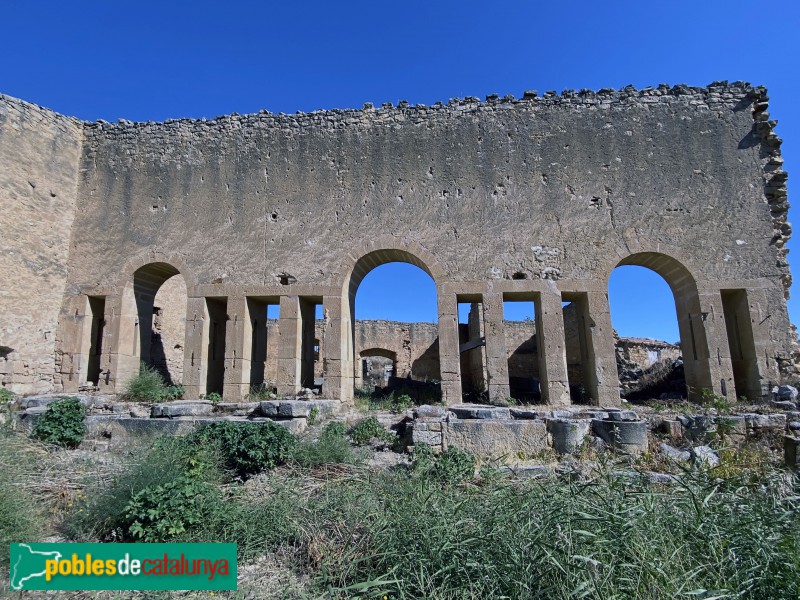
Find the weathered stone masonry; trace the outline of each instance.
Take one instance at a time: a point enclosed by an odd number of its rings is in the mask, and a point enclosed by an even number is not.
[[[183,380],[191,394],[220,390],[226,398],[239,398],[250,389],[253,356],[261,354],[266,304],[280,304],[277,387],[290,394],[313,379],[314,310],[321,303],[325,310],[324,396],[349,401],[355,378],[353,304],[359,283],[372,267],[401,260],[425,269],[438,286],[441,385],[448,404],[461,400],[457,303],[478,301],[482,304],[487,386],[492,400],[508,394],[502,308],[504,299],[536,302],[537,359],[543,399],[552,404],[569,403],[562,301],[572,301],[579,317],[583,376],[593,402],[613,405],[619,398],[607,293],[608,275],[620,263],[647,266],[666,278],[675,296],[686,379],[690,390],[761,397],[791,361],[792,343],[785,299],[790,282],[785,245],[790,233],[784,171],[764,88],[722,82],[701,89],[687,86],[551,93],[542,96],[470,98],[432,106],[390,105],[292,115],[260,114],[158,123],[82,123],[15,99],[0,96],[0,200],[3,213],[3,284],[0,306],[3,384],[17,391],[73,390],[88,378],[117,391],[149,357],[153,299],[162,283],[180,272],[187,290]]]

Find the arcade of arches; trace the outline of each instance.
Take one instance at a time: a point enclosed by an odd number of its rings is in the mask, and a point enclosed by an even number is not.
[[[458,403],[478,387],[487,401],[498,403],[510,397],[561,405],[576,401],[607,405],[619,402],[614,340],[606,291],[564,291],[532,282],[507,282],[503,291],[460,292],[451,283],[448,304],[439,292],[439,324],[356,321],[352,318],[355,296],[359,283],[370,270],[383,263],[400,260],[414,264],[431,274],[426,264],[405,250],[385,249],[364,254],[344,282],[342,295],[219,296],[187,297],[186,286],[177,269],[166,263],[151,263],[136,270],[131,284],[123,288],[120,315],[105,307],[117,305],[104,297],[87,296],[83,314],[76,314],[77,335],[86,357],[73,356],[73,362],[87,367],[74,381],[89,381],[116,389],[137,372],[140,361],[155,365],[169,381],[182,382],[192,397],[217,391],[227,400],[242,400],[254,386],[266,384],[283,394],[294,394],[306,387],[319,389],[323,396],[349,401],[354,385],[385,385],[394,376],[441,382],[445,400]],[[711,388],[724,397],[733,394],[755,399],[764,394],[754,333],[744,290],[722,290],[700,293],[689,271],[672,258],[651,253],[630,256],[618,264],[638,264],[664,276],[674,295],[681,337],[680,343],[689,395]],[[505,321],[503,301],[527,301],[533,304],[535,319],[528,322]],[[459,325],[455,305],[469,303],[469,321]],[[727,354],[708,345],[712,336],[726,340]],[[279,319],[268,319],[268,305],[280,306]],[[324,319],[315,318],[316,306],[322,304]],[[166,311],[173,318],[161,320]]]
[[[495,403],[517,394],[556,406],[578,401],[609,406],[620,402],[615,345],[608,300],[608,280],[618,264],[649,267],[667,281],[674,297],[686,385],[691,396],[707,390],[724,397],[764,398],[774,384],[797,382],[800,372],[786,301],[791,281],[786,244],[790,237],[785,170],[765,88],[741,82],[715,82],[710,85],[590,90],[456,99],[428,106],[407,104],[290,114],[260,113],[153,123],[85,122],[0,94],[0,206],[8,233],[1,241],[7,285],[0,296],[0,384],[19,394],[74,391],[89,380],[108,392],[121,392],[144,360],[185,386],[188,398],[215,391],[232,401],[245,397],[253,386],[273,384],[285,395],[320,385],[322,396],[350,403],[372,350],[395,351],[393,375],[422,373],[423,364],[406,368],[399,350],[360,340],[353,309],[356,290],[369,270],[388,262],[409,262],[431,275],[437,290],[436,361],[443,400],[452,405],[471,393]],[[515,337],[502,308],[509,302],[528,303],[535,333],[508,351]],[[174,328],[164,319],[176,310],[183,322]],[[469,305],[472,318],[459,319],[459,305]]]

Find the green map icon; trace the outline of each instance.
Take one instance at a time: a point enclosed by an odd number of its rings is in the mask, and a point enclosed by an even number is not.
[[[10,572],[10,588],[13,590],[21,590],[25,589],[26,582],[39,578],[45,579],[45,564],[47,560],[58,560],[62,558],[62,553],[55,551],[42,551],[34,550],[29,544],[21,543],[12,545],[11,549]]]

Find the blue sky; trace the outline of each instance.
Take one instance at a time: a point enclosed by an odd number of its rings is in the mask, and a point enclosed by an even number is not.
[[[660,83],[705,85],[714,80],[744,80],[769,87],[771,117],[778,119],[789,178],[789,198],[793,200],[800,153],[800,4],[789,0],[760,3],[735,0],[648,2],[457,1],[353,2],[176,2],[162,1],[113,2],[4,0],[0,25],[0,91],[84,119],[160,120],[181,117],[212,117],[233,112],[290,112],[404,101],[429,104],[467,95],[482,97],[492,93],[521,95],[525,89],[549,90],[656,85]],[[617,269],[611,280],[612,320],[621,334],[677,339],[674,309],[667,287],[657,276],[641,279],[632,275],[638,268]],[[358,296],[358,316],[422,320],[435,320],[435,292],[423,288],[418,294],[402,295],[416,285],[409,268],[385,266],[366,277]],[[800,317],[800,293],[789,302],[793,322]],[[794,240],[789,243],[791,266],[796,269]]]

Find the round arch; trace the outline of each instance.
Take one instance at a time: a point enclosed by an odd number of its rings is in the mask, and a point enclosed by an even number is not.
[[[115,387],[119,392],[127,382],[138,374],[142,362],[151,363],[151,347],[153,328],[154,303],[157,292],[166,281],[174,276],[181,275],[187,288],[195,282],[173,263],[167,262],[163,256],[150,254],[148,260],[142,257],[129,261],[123,272],[123,278],[120,284],[120,312],[118,322],[115,379]],[[172,309],[180,314],[185,314],[186,305]]]
[[[712,375],[709,347],[705,327],[706,316],[702,311],[696,280],[691,271],[680,260],[662,252],[644,251],[629,254],[620,258],[608,268],[605,277],[605,289],[608,290],[611,273],[619,266],[639,266],[652,270],[664,279],[672,292],[676,310],[687,392],[690,399],[697,399],[706,390],[722,391],[724,396],[727,392],[725,385],[717,385]]]
[[[441,283],[445,278],[445,271],[436,258],[425,248],[415,241],[395,236],[383,236],[373,241],[363,244],[348,255],[340,267],[338,280],[341,287],[341,325],[339,329],[341,336],[341,342],[337,349],[338,357],[329,363],[326,380],[339,387],[335,393],[345,402],[351,401],[355,382],[359,375],[355,370],[360,367],[360,360],[356,360],[355,351],[355,299],[359,286],[368,273],[381,265],[394,262],[401,262],[411,264],[421,269],[433,279],[439,297]],[[331,365],[336,372],[331,372]]]
[[[362,358],[369,356],[378,356],[396,361],[397,356],[396,352],[387,349],[381,348],[370,348],[359,351],[359,356]]]

